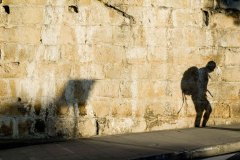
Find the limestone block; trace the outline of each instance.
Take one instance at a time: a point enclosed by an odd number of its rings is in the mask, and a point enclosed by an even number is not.
[[[107,0],[101,0],[102,3],[106,3],[113,6],[119,6],[124,4],[127,3],[125,0],[109,0],[111,1]]]
[[[100,3],[92,3],[88,17],[87,21],[88,25],[106,25],[110,24],[111,19],[110,18],[109,14],[110,14],[111,9],[101,5],[98,4]]]
[[[49,0],[51,1],[47,1],[47,5],[58,6],[62,6],[66,3],[65,2],[64,0]]]
[[[16,83],[18,83],[14,80],[10,80],[9,82],[10,92],[12,97],[16,97],[17,95],[17,87]]]
[[[166,47],[168,42],[167,39],[167,32],[166,28],[144,28],[146,33],[146,41],[147,45],[152,46],[157,46]]]
[[[100,123],[100,127],[99,134],[102,135],[117,134],[122,133],[120,134],[127,133],[131,132],[132,128],[134,124],[134,123],[133,119],[129,117],[130,118],[112,118],[106,119],[101,122]]]
[[[0,123],[0,134],[1,138],[3,136],[12,136],[13,134],[13,125],[12,121],[8,118],[3,118],[5,119],[1,118]]]
[[[227,82],[223,83],[225,82],[220,83],[220,84],[217,89],[218,90],[218,94],[220,95],[215,95],[218,96],[219,99],[217,100],[224,100],[222,99],[236,101],[239,99],[239,89],[240,91],[239,81],[235,83],[225,83]],[[231,74],[232,76],[234,75],[232,74]]]
[[[112,27],[106,26],[89,26],[86,31],[87,31],[86,43],[89,44],[106,43],[114,43],[113,39],[112,38],[114,34],[116,34],[112,29]],[[120,39],[119,41],[121,41]]]
[[[215,59],[222,59],[221,54],[217,55],[212,49],[201,49],[193,47],[175,47],[172,51],[172,60],[174,64],[178,64],[181,65],[183,61],[191,67],[191,65],[194,66],[198,66],[202,67],[206,65],[207,62],[213,59],[216,61]]]
[[[122,16],[117,12],[114,10],[109,10],[109,14],[110,22],[111,25],[120,25],[125,23],[129,21],[129,19],[125,18],[127,17]]]
[[[134,122],[134,126],[132,128],[132,132],[142,132],[146,131],[146,126],[147,128],[146,123],[146,122],[144,118],[137,118],[139,119],[135,119]]]
[[[235,117],[239,118],[240,116],[240,103],[239,102],[235,102],[233,103],[229,103],[229,105],[231,108],[231,117],[234,118]]]
[[[60,102],[62,99],[63,101],[65,100],[60,98],[64,98],[64,94],[67,84],[69,80],[69,79],[60,78],[56,80],[56,86],[55,91],[56,95]]]
[[[98,44],[96,45],[92,45],[91,50],[88,54],[91,54],[93,57],[93,61],[96,63],[104,64],[109,63],[117,63],[122,62],[125,58],[125,51],[124,47],[118,46],[113,46],[108,44],[104,44],[102,45]]]
[[[55,70],[57,66],[58,65],[56,65],[52,63],[47,63],[43,62],[45,63],[39,63],[37,67],[36,68],[36,74],[40,76],[37,77],[37,79],[42,80],[39,82],[42,82],[37,85],[41,85],[39,84],[43,85],[40,87],[44,87],[44,84],[45,86],[47,82],[53,81],[53,80],[55,77]]]
[[[117,102],[113,107],[112,105],[111,111],[112,109],[111,115],[114,117],[128,117],[132,116],[132,106],[130,101],[122,100],[118,101]]]
[[[33,60],[35,57],[36,49],[37,47],[33,45],[25,45],[13,43],[3,43],[1,49],[2,47],[2,58],[4,61],[5,62],[16,62],[21,61],[19,62],[33,61]]]
[[[60,116],[67,116],[67,115],[69,112],[69,106],[65,105],[61,105],[57,107],[57,115]]]
[[[31,120],[23,119],[19,122],[18,123],[18,132],[20,137],[25,137],[29,135],[30,134],[31,124],[32,126],[32,121]]]
[[[146,80],[142,80],[138,82],[138,98],[153,99],[158,98],[162,96],[166,95],[166,89],[167,85],[165,81],[152,81]]]
[[[173,10],[172,16],[173,24],[174,27],[187,27],[191,26],[196,27],[202,27],[204,22],[203,21],[203,12],[201,10],[197,10],[181,9],[176,9],[178,10]]]
[[[239,30],[219,30],[217,33],[218,44],[223,47],[239,47],[240,45],[240,37],[235,35],[238,35],[240,32]]]
[[[173,82],[169,81],[167,85],[167,91],[166,91],[168,96],[170,96],[174,98],[176,100],[174,101],[181,100],[182,100],[182,92],[180,87],[180,83],[182,82],[179,81]]]
[[[137,24],[142,24],[143,18],[143,14],[142,7],[138,6],[123,6],[122,5],[121,10],[124,12],[128,15],[130,16],[126,18],[128,19],[124,19],[126,20],[125,22],[127,23],[124,23],[128,25]]]
[[[146,112],[146,108],[148,104],[147,102],[143,100],[139,100],[135,99],[135,101],[133,98],[132,103],[133,109],[134,107],[134,105],[136,101],[136,106],[137,106],[134,112],[134,109],[133,111],[133,116],[138,117],[136,118],[141,118],[145,116]]]
[[[64,7],[62,6],[55,6],[47,5],[46,7],[45,5],[44,14],[44,22],[42,22],[46,25],[60,25],[63,21],[65,22],[69,22],[70,20],[73,21],[72,16],[70,17],[68,16],[73,14],[66,14],[68,13],[63,14],[64,12]],[[62,20],[65,18],[69,18],[69,20]]]
[[[76,44],[77,40],[77,36],[76,38],[77,35],[75,34],[75,30],[72,26],[62,25],[61,28],[60,33],[59,37],[60,35],[59,43],[62,44]]]
[[[84,120],[80,120],[78,124],[79,134],[84,137],[87,137],[96,135],[96,120],[94,119],[82,119]]]
[[[76,38],[75,37],[76,41],[75,43],[80,44],[86,44],[87,40],[87,36],[86,35],[87,31],[87,27],[85,26],[83,26],[79,25],[78,27],[78,25],[72,29],[74,30],[73,33],[74,33]]]
[[[92,0],[80,0],[79,2],[78,0],[78,5],[81,6],[87,6],[91,4],[92,2]]]
[[[108,64],[104,65],[104,71],[106,78],[115,79],[131,79],[130,75],[131,75],[132,70],[132,66],[127,64],[119,63],[114,63],[112,64]]]
[[[139,6],[143,6],[144,4],[144,0],[134,0],[130,1],[126,0],[122,0],[124,1],[123,4],[130,5]]]
[[[2,12],[0,8],[0,27],[5,26],[7,24],[8,20],[8,15],[7,17],[5,11]]]
[[[132,81],[128,81],[124,80],[120,82],[119,95],[120,97],[125,98],[132,98],[133,96],[134,85],[138,84],[137,83],[137,82]],[[134,84],[135,83],[137,84]]]
[[[0,89],[1,87],[0,92],[0,96],[3,97],[7,97],[9,94],[9,89],[8,82],[4,80],[1,80],[0,83]]]
[[[157,64],[151,64],[151,68],[150,68],[148,73],[149,73],[148,75],[150,79],[159,80],[167,80],[168,76],[169,68],[167,67],[171,67],[167,64],[159,64],[155,63]]]
[[[224,13],[215,13],[211,15],[211,19],[210,23],[211,27],[216,28],[225,29],[229,29],[238,28],[238,26],[235,20],[230,16],[228,16]]]
[[[73,70],[72,76],[75,77],[81,77],[83,79],[104,79],[105,75],[103,68],[103,66],[98,64],[86,63],[82,63],[84,64],[75,64]]]
[[[207,40],[207,33],[205,29],[197,28],[183,29],[179,28],[175,28],[171,30],[170,31],[171,42],[173,46],[179,46],[194,47],[198,47],[207,46],[209,42]],[[181,39],[181,41],[178,40]]]
[[[240,78],[240,73],[239,75],[240,71],[240,68],[238,67],[227,67],[223,69],[222,72],[222,77],[223,81],[232,82],[239,82]]]
[[[191,8],[214,8],[215,6],[214,1],[216,0],[199,0],[201,1],[195,0],[191,0]]]
[[[0,115],[17,116],[21,116],[26,115],[29,111],[29,106],[26,106],[24,103],[20,101],[16,98],[3,98],[1,99],[0,108]]]
[[[126,55],[128,63],[139,63],[139,62],[141,63],[146,62],[147,58],[147,48],[141,47],[136,47],[134,48],[128,48]]]
[[[159,102],[154,102],[147,104],[147,106],[145,112],[145,118],[147,119],[156,118],[161,115],[161,116],[164,115],[165,110],[163,106],[162,107],[162,103],[158,101]]]
[[[127,46],[128,46],[131,40],[131,35],[130,37],[131,33],[130,28],[129,26],[113,26],[112,29],[112,38],[113,36],[112,42],[114,45]]]
[[[16,53],[19,55],[15,57],[19,58],[18,59],[18,61],[23,62],[32,62],[35,58],[37,51],[38,47],[37,45],[33,45],[29,44],[30,45],[18,45],[18,47],[16,51]]]
[[[3,78],[18,78],[25,77],[27,75],[26,68],[26,64],[24,64],[17,62],[14,62],[10,63],[5,63],[0,66],[0,77]]]
[[[144,7],[143,10],[143,24],[144,26],[159,27],[166,27],[171,25],[170,23],[170,19],[171,9],[167,8],[150,7]]]
[[[41,29],[37,27],[16,27],[12,28],[5,28],[3,32],[5,37],[4,40],[4,41],[9,42],[16,42],[24,44],[39,44],[40,42],[40,35]]]
[[[23,0],[25,1],[19,0],[13,0],[15,1],[9,0],[3,0],[3,4],[8,4],[17,5],[24,4],[39,5],[45,5],[47,0]]]
[[[61,60],[68,61],[72,61],[72,62],[79,59],[78,52],[78,46],[76,45],[72,45],[68,44],[66,45],[61,45],[59,49],[60,54],[61,56],[60,55]],[[81,56],[82,58],[82,55]]]
[[[43,7],[35,7],[31,6],[33,7],[21,7],[22,13],[22,17],[21,17],[23,24],[42,24],[43,20],[43,11],[44,11]],[[18,12],[17,10],[16,12]]]
[[[17,44],[13,44],[9,43],[7,44],[3,44],[2,51],[4,61],[16,62],[17,58],[17,50],[18,46]]]
[[[230,66],[238,66],[239,64],[240,56],[239,51],[235,51],[231,50],[230,51],[228,50],[225,54],[225,65]]]
[[[150,75],[151,71],[151,65],[147,63],[142,63],[144,64],[138,63],[140,64],[133,64],[131,67],[131,80],[147,79],[152,75]]]
[[[60,50],[59,52],[60,48],[58,46],[54,46],[48,45],[50,46],[46,46],[45,49],[44,53],[43,60],[50,61],[58,61],[60,58]]]
[[[111,99],[103,99],[101,100],[97,100],[91,101],[91,104],[93,108],[93,111],[96,117],[104,118],[105,117],[110,115],[111,113],[111,107],[113,107],[115,103],[116,102]]]
[[[150,61],[152,63],[157,63],[159,64],[166,63],[166,62],[168,58],[168,52],[166,47],[156,46],[157,47],[153,46],[149,46],[151,47],[148,47],[148,56],[147,54],[148,61]]]
[[[42,38],[42,44],[47,45],[57,45],[59,41],[58,36],[59,38],[60,34],[61,26],[59,25],[44,25],[42,31],[41,40]]]
[[[118,80],[99,80],[97,81],[96,81],[95,85],[92,91],[93,92],[92,94],[95,98],[95,96],[102,97],[106,97],[115,98],[119,96],[119,89],[120,81]]]
[[[133,36],[131,40],[131,45],[136,46],[142,47],[146,47],[146,33],[143,25],[134,25],[133,27],[132,25],[131,31],[133,35]]]
[[[191,3],[190,1],[182,0],[177,1],[173,0],[152,0],[152,5],[156,6],[165,7],[180,8],[190,8],[191,4]]]
[[[72,65],[67,63],[61,63],[63,64],[58,64],[58,65],[55,70],[56,77],[58,77],[60,79],[67,79],[71,77],[72,67]]]
[[[212,104],[213,108],[213,113],[212,111],[211,117],[218,118],[229,118],[231,117],[231,113],[229,104],[222,102],[223,103],[219,102],[221,103],[216,103]]]

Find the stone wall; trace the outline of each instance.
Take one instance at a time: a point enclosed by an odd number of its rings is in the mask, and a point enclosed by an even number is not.
[[[47,137],[55,136],[74,137],[117,134],[189,127],[193,126],[196,113],[190,97],[183,105],[180,83],[184,71],[191,66],[204,67],[209,60],[214,60],[218,67],[211,75],[209,89],[214,97],[208,97],[212,105],[213,109],[209,124],[228,124],[240,121],[240,38],[239,11],[221,7],[217,1],[209,0],[57,0],[0,0],[0,134],[0,138]]]

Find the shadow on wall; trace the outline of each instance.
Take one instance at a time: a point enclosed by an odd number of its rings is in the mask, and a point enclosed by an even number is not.
[[[224,14],[229,17],[232,17],[234,21],[234,24],[238,26],[240,26],[240,0],[217,0],[217,5],[215,9],[216,12],[219,12]]]
[[[0,115],[1,119],[0,126],[0,137],[36,137],[41,138],[49,135],[49,132],[54,131],[49,128],[56,130],[56,125],[59,117],[63,117],[72,116],[70,117],[73,122],[71,136],[76,137],[78,132],[78,120],[79,116],[83,116],[87,114],[86,110],[86,106],[89,95],[95,81],[96,80],[81,79],[83,80],[69,80],[66,85],[61,95],[57,97],[52,101],[46,102],[44,106],[40,104],[36,104],[32,105],[31,103],[25,102],[20,98],[15,99],[11,102],[1,103],[0,106]],[[51,136],[65,136],[61,134],[57,133]],[[70,115],[68,111],[72,110],[72,114]]]
[[[185,102],[186,104],[186,95],[192,96],[191,97],[191,98],[194,104],[196,112],[196,117],[194,126],[197,127],[201,127],[199,126],[205,127],[209,119],[212,109],[211,105],[207,98],[207,92],[212,96],[211,92],[207,89],[207,87],[209,79],[209,73],[213,72],[216,67],[216,63],[213,61],[209,61],[206,66],[199,69],[195,66],[188,68],[184,73],[181,82],[181,88],[183,95],[183,103]],[[202,126],[200,123],[202,118],[202,117],[203,116]]]
[[[70,110],[72,107],[72,115],[70,114],[71,118],[72,117],[74,122],[73,127],[72,133],[73,133],[72,137],[78,137],[78,125],[79,117],[81,116],[85,116],[87,115],[87,111],[86,107],[89,94],[95,82],[95,80],[90,80],[85,79],[81,80],[69,80],[62,94],[54,103],[57,107],[56,106],[56,111],[55,113],[59,116],[66,114],[68,114],[69,115]],[[61,133],[57,133],[60,134],[61,136]]]

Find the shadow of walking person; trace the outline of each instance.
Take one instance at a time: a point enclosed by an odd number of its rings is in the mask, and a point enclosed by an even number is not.
[[[206,127],[206,125],[209,119],[212,109],[211,105],[207,98],[207,92],[212,96],[210,92],[207,88],[208,83],[209,79],[209,73],[213,72],[216,67],[216,63],[213,61],[209,61],[206,66],[199,69],[195,66],[190,68],[184,72],[183,77],[181,81],[181,87],[183,95],[183,101],[186,100],[185,94],[186,95],[191,95],[191,97],[195,107],[196,113],[195,124],[194,122],[195,127],[200,127],[200,124],[203,116],[202,127]]]

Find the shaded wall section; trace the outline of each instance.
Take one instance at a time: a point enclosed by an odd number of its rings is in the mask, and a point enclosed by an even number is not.
[[[193,127],[196,114],[191,98],[187,97],[187,105],[182,103],[182,93],[180,85],[184,71],[193,66],[200,68],[205,66],[208,61],[212,60],[217,63],[217,67],[210,77],[208,87],[214,97],[208,99],[212,105],[213,111],[209,120],[209,124],[227,124],[239,122],[240,110],[240,76],[239,53],[240,49],[239,28],[239,10],[230,6],[237,1],[222,2],[215,0],[177,0],[148,0],[130,1],[108,0],[61,0],[55,1],[51,0],[19,1],[1,0],[0,5],[0,131],[1,138],[44,137],[58,136],[71,137],[118,134],[177,128]]]

